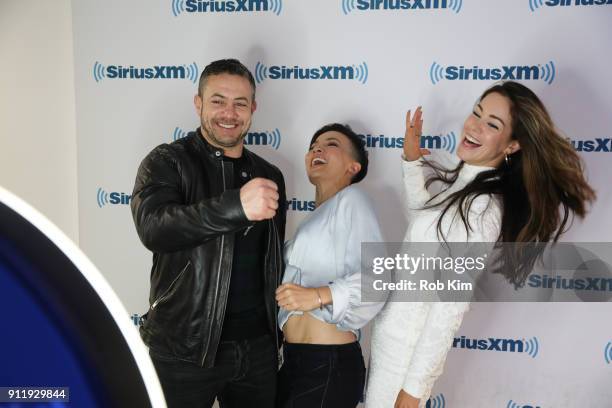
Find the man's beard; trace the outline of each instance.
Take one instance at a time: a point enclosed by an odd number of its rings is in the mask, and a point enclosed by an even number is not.
[[[215,144],[221,147],[227,148],[231,148],[236,146],[240,144],[246,135],[251,124],[233,140],[229,140],[224,141],[219,138],[205,120],[201,120],[201,126],[205,137],[206,137]]]

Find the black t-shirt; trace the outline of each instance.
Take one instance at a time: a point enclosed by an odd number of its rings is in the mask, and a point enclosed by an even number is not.
[[[258,337],[268,333],[264,299],[264,262],[267,238],[266,221],[261,221],[253,224],[252,226],[236,232],[230,283],[221,340],[239,340]],[[242,157],[237,159],[224,157],[224,162],[233,164],[234,176],[234,188],[240,188],[252,178],[251,171],[246,160]]]

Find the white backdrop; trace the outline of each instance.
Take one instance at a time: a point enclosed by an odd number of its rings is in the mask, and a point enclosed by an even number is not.
[[[137,239],[128,204],[137,168],[144,156],[157,144],[170,142],[199,126],[192,102],[201,69],[212,60],[236,56],[256,74],[258,107],[248,139],[252,149],[280,167],[285,175],[289,203],[287,238],[292,236],[314,194],[303,169],[303,156],[312,133],[328,121],[348,123],[368,140],[371,163],[370,172],[363,184],[374,200],[388,241],[401,241],[406,225],[399,207],[401,194],[399,156],[406,109],[423,106],[428,147],[445,159],[453,156],[462,124],[480,93],[497,79],[520,79],[542,98],[560,129],[570,138],[585,161],[590,182],[598,192],[598,200],[585,222],[576,222],[564,240],[612,242],[612,218],[606,214],[612,200],[610,182],[612,90],[611,71],[612,6],[599,0],[416,0],[251,0],[243,1],[149,0],[73,0],[81,247],[101,269],[130,311],[137,315],[147,310],[151,256]],[[475,304],[458,333],[458,345],[451,350],[446,370],[434,389],[431,407],[612,407],[612,362],[610,312],[610,304],[562,304]],[[473,350],[461,346],[467,340],[482,340],[496,349],[497,340],[518,340],[515,350]],[[287,78],[296,69],[304,79]]]

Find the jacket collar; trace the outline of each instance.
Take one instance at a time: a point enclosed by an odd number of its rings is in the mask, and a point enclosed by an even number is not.
[[[496,169],[494,167],[486,166],[482,166],[472,165],[464,162],[462,167],[459,173],[457,180],[458,181],[465,185],[474,180],[478,174],[484,171],[488,171]]]
[[[210,144],[205,138],[201,132],[201,128],[199,126],[195,132],[195,142],[198,147],[204,150],[209,157],[213,159],[222,160],[224,155],[224,149],[216,147]],[[252,159],[250,151],[247,150],[245,146],[243,146],[243,157],[250,162],[254,159]]]

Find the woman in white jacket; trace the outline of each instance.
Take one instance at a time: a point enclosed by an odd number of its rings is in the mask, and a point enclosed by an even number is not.
[[[405,202],[409,224],[404,241],[411,242],[538,242],[556,241],[564,230],[570,213],[584,217],[586,203],[595,199],[595,194],[585,180],[580,159],[567,141],[558,134],[547,111],[537,96],[523,85],[509,81],[495,85],[484,93],[465,122],[457,154],[461,161],[456,169],[447,170],[422,158],[430,152],[420,148],[422,113],[419,107],[413,115],[407,113],[402,169],[406,195]],[[454,336],[468,307],[468,303],[448,302],[429,303],[421,302],[396,302],[390,301],[374,321],[366,401],[366,408],[410,408],[425,407],[435,381],[440,375]],[[500,272],[513,284],[519,286],[523,284],[532,263],[517,263],[516,259],[504,258],[507,267]],[[431,181],[442,181],[447,187],[433,197],[427,189]],[[433,169],[436,175],[426,182],[423,171],[424,166]]]

